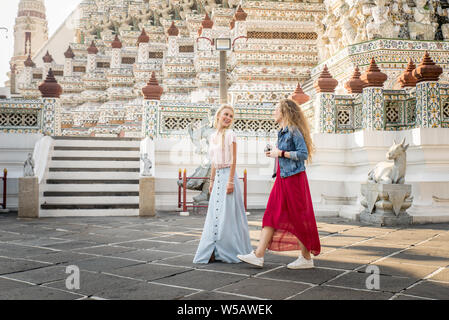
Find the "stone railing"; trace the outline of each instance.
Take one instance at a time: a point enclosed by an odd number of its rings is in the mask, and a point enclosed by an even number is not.
[[[42,121],[44,105],[43,101],[35,100],[4,100],[0,102],[0,132],[7,133],[38,133],[42,131],[42,127],[43,121]]]

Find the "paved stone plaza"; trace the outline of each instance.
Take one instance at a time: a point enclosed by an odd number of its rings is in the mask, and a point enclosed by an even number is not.
[[[181,217],[176,214],[159,214],[158,218],[107,217],[101,218],[47,218],[36,220],[17,220],[15,213],[0,214],[0,299],[227,299],[400,299],[449,299],[449,224],[420,225],[409,228],[384,228],[368,226],[338,218],[319,218],[318,223],[323,253],[315,259],[316,268],[311,270],[290,270],[285,267],[298,253],[291,253],[287,256],[276,253],[267,253],[264,268],[260,269],[244,264],[226,264],[217,262],[207,265],[193,265],[192,261],[202,230],[204,216]],[[66,268],[69,264],[80,268],[80,288],[75,290],[66,289]],[[380,289],[367,290],[366,280],[371,274],[367,272],[367,265],[377,265],[380,271]],[[254,246],[259,236],[262,213],[253,213],[249,217],[251,236]]]

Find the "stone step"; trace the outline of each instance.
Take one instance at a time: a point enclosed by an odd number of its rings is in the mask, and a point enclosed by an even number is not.
[[[139,142],[143,139],[139,138],[128,138],[108,137],[88,137],[68,136],[53,136],[51,137],[55,140],[74,140],[93,141],[108,141],[108,143],[112,141],[139,141]]]
[[[75,168],[55,167],[50,167],[48,172],[90,172],[94,173],[99,172],[140,172],[139,168]]]
[[[110,204],[139,204],[139,195],[136,196],[72,196],[68,197],[58,196],[45,196],[45,205],[56,205],[58,204],[63,205],[69,204],[74,205],[95,205]]]
[[[54,150],[51,157],[85,157],[94,158],[99,157],[120,158],[127,157],[129,158],[134,157],[139,158],[140,156],[138,151],[116,151],[112,150],[106,151],[98,151],[92,150],[94,151],[64,150]]]
[[[110,184],[134,184],[138,185],[139,184],[139,180],[138,179],[134,180],[112,179],[87,179],[83,180],[77,179],[47,179],[46,182],[48,184],[90,184],[97,185],[98,188],[102,184],[101,188],[105,187],[103,185]]]
[[[63,156],[59,157],[54,157],[54,155],[51,159],[51,160],[62,161],[134,161],[139,162],[141,158],[137,157],[85,157],[78,157],[74,156],[70,157]]]
[[[81,204],[71,203],[69,204],[42,204],[41,209],[51,210],[64,209],[75,209],[91,210],[98,209],[102,210],[117,209],[139,209],[139,203],[118,203],[96,204]]]
[[[130,197],[128,196],[134,197],[139,196],[139,191],[77,191],[79,192],[74,191],[70,192],[71,191],[46,191],[42,194],[46,197]]]
[[[101,148],[104,147],[113,148],[117,147],[122,148],[140,148],[140,140],[94,140],[66,139],[62,140],[57,138],[54,142],[54,147],[97,147]]]
[[[115,179],[122,179],[126,180],[135,179],[139,179],[139,172],[97,172],[73,172],[69,171],[53,172],[50,171],[47,176],[47,179],[51,180],[56,179],[66,180],[70,179],[85,180],[91,180],[89,179],[95,180],[104,179],[108,180]]]
[[[98,184],[74,184],[68,183],[66,184],[43,184],[41,190],[44,192],[74,192],[72,193],[82,192],[139,192],[139,183],[129,184],[124,183],[122,184],[102,184],[100,190]]]
[[[109,216],[139,216],[139,209],[126,209],[120,208],[118,209],[110,209],[106,210],[102,209],[41,209],[39,213],[39,217],[86,217]]]
[[[125,168],[134,169],[140,167],[140,161],[92,161],[88,160],[82,161],[72,161],[74,162],[63,160],[52,160],[49,164],[49,168],[73,168],[78,169],[87,168],[92,169],[99,168],[103,169],[112,168]],[[23,167],[23,163],[21,166]]]
[[[75,151],[73,150],[82,151],[140,151],[140,147],[114,147],[86,146],[55,146],[54,149],[56,151]]]

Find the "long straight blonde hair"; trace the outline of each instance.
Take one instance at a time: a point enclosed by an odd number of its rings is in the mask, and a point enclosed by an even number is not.
[[[279,106],[283,121],[288,126],[289,130],[293,130],[296,128],[300,131],[305,141],[308,152],[308,157],[307,162],[311,164],[312,156],[313,152],[314,154],[315,148],[311,136],[310,130],[310,126],[308,120],[305,116],[300,107],[294,100],[290,99],[284,99],[280,101]]]

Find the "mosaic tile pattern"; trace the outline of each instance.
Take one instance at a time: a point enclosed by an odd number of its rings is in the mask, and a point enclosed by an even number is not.
[[[434,128],[441,127],[441,106],[440,101],[439,82],[423,82],[417,84],[416,89],[416,126],[423,128]]]
[[[153,100],[144,100],[144,109],[142,119],[143,122],[142,127],[142,137],[156,137],[158,130],[158,108],[161,101]]]
[[[337,128],[336,123],[337,125],[337,116],[335,100],[335,95],[332,93],[318,93],[316,97],[317,105],[319,109],[319,125],[318,132],[323,133],[335,133]]]
[[[362,112],[362,128],[366,129],[375,130],[383,130],[385,127],[385,120],[384,109],[385,105],[383,93],[383,89],[381,88],[369,87],[371,88],[364,88],[362,96],[363,101]]]

